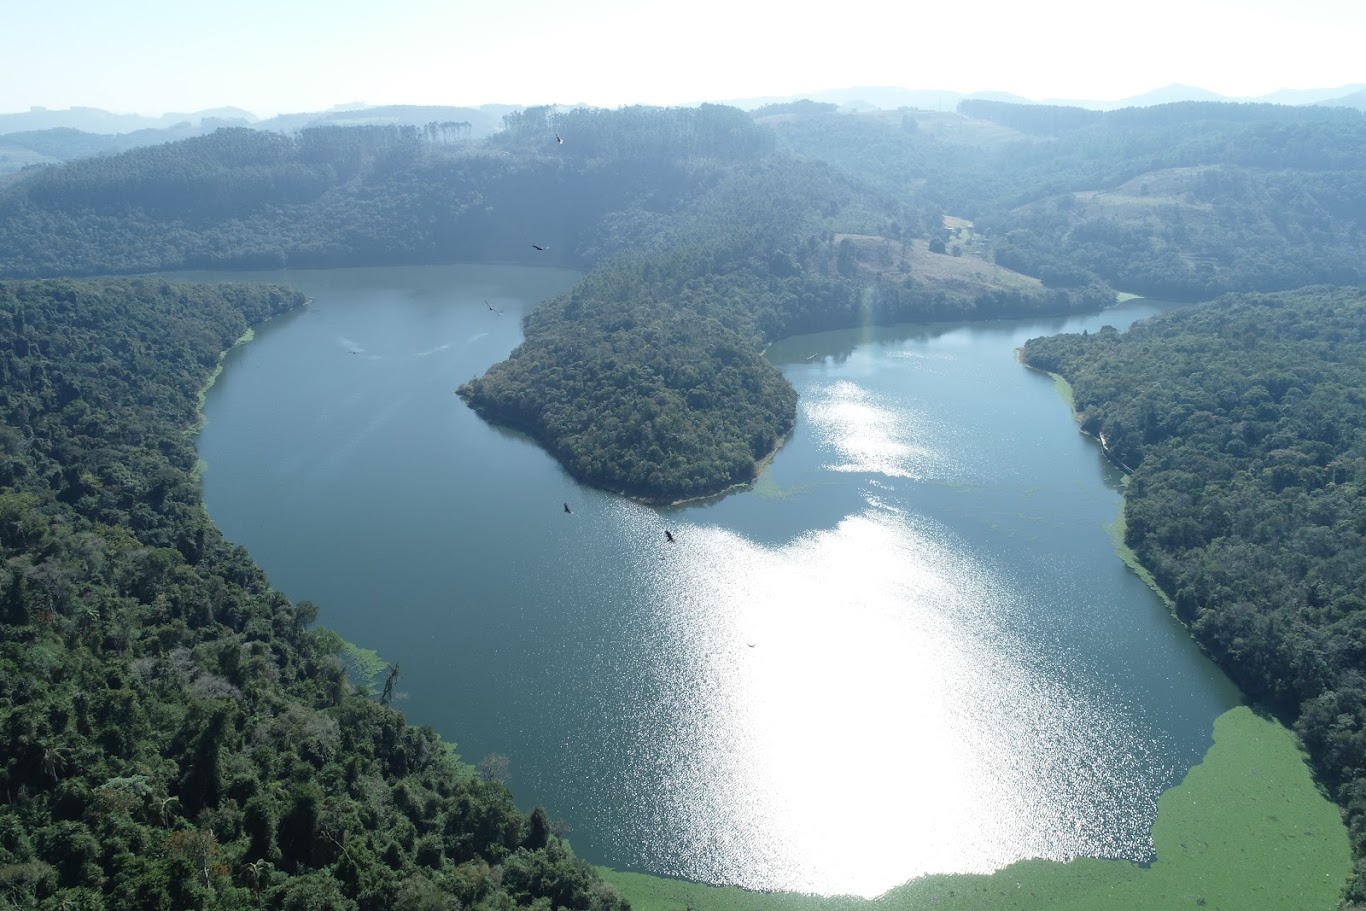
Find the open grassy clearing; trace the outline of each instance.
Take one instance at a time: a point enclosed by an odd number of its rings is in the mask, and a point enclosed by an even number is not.
[[[1158,226],[1178,215],[1193,227],[1215,220],[1214,207],[1191,194],[1195,183],[1208,168],[1191,168],[1166,169],[1143,173],[1112,189],[1082,191],[1047,197],[1022,207],[1026,211],[1065,206],[1074,218],[1081,221],[1101,219],[1127,225]]]
[[[1002,146],[1018,142],[1038,142],[1039,138],[990,121],[970,117],[951,111],[906,110],[891,112],[899,117],[910,117],[923,133],[946,143],[984,147]]]
[[[1036,290],[1044,288],[1038,279],[1015,272],[968,252],[958,256],[930,252],[927,240],[900,240],[874,235],[838,234],[833,238],[836,245],[848,239],[853,246],[854,259],[860,272],[869,279],[879,276],[892,279],[910,277],[930,289],[972,294],[995,290]],[[959,228],[955,235],[967,235],[968,229]]]

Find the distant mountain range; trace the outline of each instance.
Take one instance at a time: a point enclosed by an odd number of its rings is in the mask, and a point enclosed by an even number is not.
[[[476,107],[404,105],[376,106],[342,106],[327,111],[284,114],[262,120],[243,108],[229,107],[156,116],[116,113],[92,107],[74,107],[61,111],[36,106],[25,112],[0,114],[0,177],[31,165],[48,164],[189,138],[224,127],[239,126],[289,132],[312,126],[382,124],[424,126],[430,123],[468,123],[467,137],[478,140],[499,130],[505,114],[523,109],[523,105],[487,104]],[[1232,98],[1197,87],[1175,84],[1117,101],[1046,99],[1039,101],[1006,92],[965,92],[918,90],[887,86],[865,86],[831,89],[796,95],[730,99],[720,102],[749,110],[766,105],[803,99],[836,104],[853,111],[909,109],[951,112],[966,98],[1021,104],[1063,105],[1098,110],[1151,106],[1184,101],[1256,102],[1295,105],[1343,106],[1366,110],[1366,82],[1332,88],[1283,90],[1255,98]]]
[[[898,109],[903,107],[925,110],[953,111],[962,99],[978,99],[1025,104],[1041,104],[1080,107],[1093,110],[1110,110],[1131,107],[1143,107],[1187,101],[1251,102],[1296,105],[1345,106],[1366,109],[1366,82],[1332,88],[1312,89],[1287,89],[1257,97],[1235,97],[1222,95],[1202,88],[1178,84],[1173,84],[1145,93],[1113,101],[1081,99],[1032,99],[1006,92],[987,92],[965,93],[950,91],[912,90],[898,87],[872,86],[832,89],[797,95],[731,99],[723,102],[746,109],[807,98],[814,101],[832,103],[854,110]]]
[[[50,164],[190,138],[224,127],[240,127],[291,132],[311,126],[381,124],[424,126],[430,123],[468,123],[468,136],[477,140],[500,129],[503,115],[523,108],[519,105],[490,104],[474,108],[462,107],[402,105],[371,107],[358,106],[319,112],[285,114],[263,120],[240,108],[220,108],[191,113],[171,113],[156,117],[133,114],[119,114],[84,106],[61,111],[37,107],[26,112],[0,115],[0,176],[15,173],[30,165]]]
[[[147,129],[195,128],[208,124],[212,128],[232,125],[291,131],[306,126],[329,124],[421,124],[449,121],[470,123],[472,136],[485,135],[501,127],[501,117],[508,112],[522,109],[522,105],[490,104],[477,107],[401,105],[381,106],[356,106],[319,112],[289,113],[262,120],[247,110],[233,107],[219,108],[189,113],[169,113],[158,116],[115,113],[92,107],[75,107],[63,110],[36,107],[21,113],[0,113],[0,135],[64,128],[105,135],[124,134]]]
[[[184,124],[199,126],[205,119],[245,125],[255,123],[259,118],[244,109],[230,107],[219,108],[190,113],[168,113],[158,116],[116,113],[93,107],[74,107],[63,110],[34,107],[28,111],[17,113],[0,113],[0,134],[66,128],[99,134],[122,134],[144,129],[165,129]]]

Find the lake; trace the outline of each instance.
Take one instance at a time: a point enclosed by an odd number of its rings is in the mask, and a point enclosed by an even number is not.
[[[519,316],[577,280],[573,271],[504,266],[445,266],[235,275],[292,284],[313,299],[231,352],[207,399],[199,444],[208,512],[228,537],[245,545],[281,591],[322,605],[321,622],[401,667],[399,704],[413,722],[435,726],[468,761],[504,754],[519,805],[544,804],[582,856],[613,867],[753,888],[872,896],[925,872],[986,872],[1026,857],[1151,859],[1155,803],[1210,747],[1213,719],[1241,699],[1157,598],[1116,556],[1108,530],[1120,512],[1119,476],[1077,427],[1050,378],[1019,365],[1013,351],[1031,336],[1126,325],[1164,306],[1138,299],[1096,316],[858,329],[782,340],[767,351],[800,393],[796,430],[750,490],[672,509],[649,508],[579,485],[530,440],[483,423],[453,390],[506,356],[520,339]]]

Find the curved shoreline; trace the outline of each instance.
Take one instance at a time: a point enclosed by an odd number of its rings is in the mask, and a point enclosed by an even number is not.
[[[749,480],[729,485],[717,492],[665,502],[661,501],[648,501],[625,494],[621,495],[648,505],[670,508],[722,498],[730,494],[752,487],[758,480],[763,471],[773,460],[794,432],[790,430],[780,436],[770,451],[754,461],[754,476]]]
[[[500,416],[496,417],[485,410],[470,404],[457,388],[453,393],[484,421],[495,426],[524,436],[552,457],[565,473],[579,483],[653,508],[672,508],[721,498],[749,487],[756,483],[763,470],[774,458],[791,436],[792,428],[779,437],[770,451],[754,461],[754,476],[747,480],[729,484],[718,490],[681,498],[660,497],[637,494],[587,476],[583,476],[572,471],[561,456],[527,424],[508,421]]]
[[[1261,911],[1334,911],[1352,865],[1346,827],[1333,804],[1318,791],[1293,732],[1241,705],[1214,719],[1211,746],[1180,782],[1160,794],[1153,831],[1156,859],[1148,866],[1124,860],[1079,857],[1063,862],[1027,858],[989,874],[933,874],[913,879],[874,899],[754,891],[597,867],[602,876],[617,887],[637,911],[666,911],[686,907],[736,911],[897,911],[932,908],[950,911],[1051,911],[1058,908],[1146,908],[1189,907],[1257,908]]]
[[[1127,544],[1125,537],[1126,524],[1125,503],[1125,493],[1121,492],[1121,505],[1114,522],[1107,527],[1116,554],[1146,585],[1156,593],[1170,611],[1175,615],[1175,601],[1162,588],[1148,568],[1142,564],[1137,555]],[[1096,442],[1107,461],[1123,473],[1120,487],[1126,489],[1133,469],[1116,459],[1111,452],[1103,434],[1093,434],[1081,427],[1081,417],[1076,408],[1075,396],[1072,385],[1062,375],[1033,366],[1024,359],[1022,349],[1016,348],[1016,358],[1027,369],[1046,374],[1052,379],[1059,394],[1071,411],[1080,434]]]

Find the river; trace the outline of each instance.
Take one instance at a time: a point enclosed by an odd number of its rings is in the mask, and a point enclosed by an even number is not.
[[[1156,802],[1209,748],[1213,720],[1240,698],[1153,594],[1117,557],[1107,530],[1120,511],[1119,476],[1077,427],[1049,378],[1020,366],[1013,351],[1031,336],[1126,325],[1162,307],[1139,299],[1089,317],[865,328],[782,340],[767,351],[800,393],[797,428],[752,489],[670,510],[646,507],[579,485],[529,439],[486,425],[452,393],[506,355],[520,340],[519,315],[577,279],[571,271],[503,266],[450,266],[273,273],[257,277],[297,286],[313,299],[231,352],[207,400],[199,443],[208,511],[228,537],[245,545],[286,595],[322,604],[321,622],[401,667],[399,704],[413,722],[435,726],[470,761],[505,754],[519,805],[544,804],[586,858],[615,867],[752,888],[872,896],[925,872],[987,872],[1024,857],[1149,859]]]

